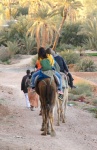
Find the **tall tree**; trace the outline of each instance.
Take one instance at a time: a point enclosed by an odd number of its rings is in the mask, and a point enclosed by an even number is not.
[[[97,51],[97,17],[94,17],[90,19],[85,20],[87,21],[85,22],[84,23],[81,27],[81,29],[78,33],[79,35],[83,34],[87,36],[88,39],[87,40],[85,44],[86,44],[90,47],[87,48],[96,49]]]
[[[46,5],[43,3],[38,3],[38,4],[35,8],[34,6],[32,11],[30,11],[31,18],[30,19],[30,24],[29,24],[30,26],[28,30],[28,34],[30,34],[36,37],[37,46],[37,50],[38,50],[40,46],[46,47],[47,45],[52,43],[52,40],[55,33],[57,32],[55,23],[54,23],[52,15],[52,9],[50,9],[50,6]]]
[[[80,1],[72,0],[60,0],[62,1],[58,0],[54,0],[54,9],[56,10],[56,14],[60,13],[62,17],[62,21],[61,22],[58,30],[59,34],[57,34],[53,45],[53,50],[55,50],[59,37],[61,31],[65,21],[68,15],[70,15],[75,9],[76,11],[78,7],[79,9],[82,5]]]
[[[2,0],[4,1],[1,0],[0,2],[2,5],[5,11],[6,18],[7,20],[11,20],[12,10],[12,8],[15,6],[13,5],[17,5],[19,1],[20,0]]]

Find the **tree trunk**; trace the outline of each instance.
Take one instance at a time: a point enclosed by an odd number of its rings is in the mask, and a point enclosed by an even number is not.
[[[67,8],[66,10],[65,8],[64,13],[61,24],[60,25],[58,32],[59,34],[57,34],[53,45],[53,50],[55,50],[58,42],[59,36],[59,35],[61,31],[65,21],[67,16]]]
[[[39,28],[38,26],[36,33],[36,37],[37,49],[37,53],[39,51],[40,45],[40,41],[39,32]]]
[[[11,1],[9,0],[8,3],[9,16],[9,20],[11,20]]]
[[[43,34],[42,43],[42,47],[46,48],[44,47],[46,47],[47,39],[46,37],[47,33],[47,28],[46,30],[47,26],[45,25],[44,24]]]

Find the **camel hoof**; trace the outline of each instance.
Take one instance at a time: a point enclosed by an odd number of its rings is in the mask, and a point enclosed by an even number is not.
[[[40,111],[39,115],[41,116],[42,114]]]
[[[44,131],[44,128],[41,128],[41,131]]]
[[[47,135],[44,131],[41,135],[46,136]]]
[[[47,131],[47,134],[50,135],[51,134],[50,131]]]
[[[60,123],[57,123],[57,126],[60,126]]]
[[[65,121],[62,121],[62,123],[65,123]]]
[[[55,131],[52,131],[50,135],[53,137],[57,136],[56,135]]]

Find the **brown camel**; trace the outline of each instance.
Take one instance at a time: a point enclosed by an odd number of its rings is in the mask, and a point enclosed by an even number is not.
[[[36,91],[40,97],[41,106],[42,112],[42,127],[41,131],[43,131],[42,135],[52,134],[51,135],[51,136],[55,136],[54,123],[54,109],[56,101],[56,93],[57,89],[56,84],[54,80],[55,79],[49,78],[48,78],[41,80],[36,86]],[[49,121],[51,126],[51,131],[49,131]]]

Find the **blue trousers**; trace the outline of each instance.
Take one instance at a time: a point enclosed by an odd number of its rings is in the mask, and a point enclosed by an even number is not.
[[[62,91],[62,78],[60,74],[60,72],[59,74],[56,70],[55,73],[55,75],[59,78],[60,82],[59,87],[58,85],[58,90]]]
[[[35,87],[35,77],[40,74],[41,70],[39,70],[37,71],[32,74],[31,81],[32,87]]]
[[[35,79],[37,75],[40,75],[41,71],[42,70],[39,70],[37,71],[32,74],[31,83],[32,83],[32,87],[35,87]],[[56,70],[55,73],[55,75],[59,78],[60,84],[59,82],[58,90],[62,91],[62,79],[60,73],[59,74]]]

